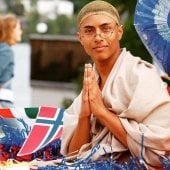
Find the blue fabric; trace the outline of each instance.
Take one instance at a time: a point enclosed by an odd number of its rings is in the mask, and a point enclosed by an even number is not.
[[[162,69],[163,70],[170,76],[170,26],[170,1],[168,0],[138,0],[136,7],[134,19],[134,24],[137,32],[142,41],[153,58]]]
[[[4,86],[3,85],[7,88],[11,88],[11,83],[5,84],[7,82],[11,80],[14,75],[14,54],[11,47],[8,44],[4,43],[0,43],[0,86]]]

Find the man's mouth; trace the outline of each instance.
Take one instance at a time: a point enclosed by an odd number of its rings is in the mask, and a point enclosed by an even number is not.
[[[108,46],[97,46],[92,49],[96,50],[101,51],[103,50]]]

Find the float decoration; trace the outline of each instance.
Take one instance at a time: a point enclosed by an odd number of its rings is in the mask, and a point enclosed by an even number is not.
[[[61,132],[58,136],[56,133],[51,133],[54,131],[58,131],[54,128],[62,129],[62,121],[64,110],[51,107],[45,107],[43,106],[38,108],[25,108],[0,109],[0,116],[1,114],[0,123],[1,130],[0,143],[0,169],[9,170],[12,166],[12,168],[16,167],[17,170],[21,167],[25,170],[28,167],[32,170],[58,170],[71,169],[84,170],[88,169],[95,170],[111,169],[118,170],[141,169],[146,169],[142,156],[142,154],[140,158],[133,159],[131,156],[128,161],[121,164],[114,160],[113,160],[111,155],[108,155],[108,159],[104,159],[102,158],[96,161],[92,161],[92,157],[98,150],[100,146],[99,145],[95,146],[90,154],[86,158],[78,160],[75,160],[71,163],[67,161],[67,157],[63,157],[60,153],[61,140],[60,138]],[[29,140],[30,136],[36,140],[40,136],[33,136],[38,134],[33,129],[37,127],[41,128],[48,127],[46,131],[47,133],[43,137],[41,142],[38,142],[36,149],[35,148],[30,152],[26,152],[22,155],[17,154],[21,151],[25,143],[28,148]],[[163,168],[166,170],[170,169],[170,159],[168,158],[161,160]],[[56,126],[52,125],[55,121]],[[141,154],[143,148],[141,145]],[[45,120],[49,120],[44,122],[41,120]],[[47,143],[44,146],[44,141]],[[145,138],[142,136],[142,140]],[[25,166],[25,169],[23,167]]]
[[[153,58],[156,65],[158,65],[163,72],[167,73],[168,76],[170,76],[170,1],[168,0],[138,0],[137,3],[135,11],[134,20],[134,25],[137,32],[140,38],[147,49]]]

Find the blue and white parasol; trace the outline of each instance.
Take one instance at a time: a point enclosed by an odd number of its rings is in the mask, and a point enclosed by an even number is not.
[[[170,77],[170,0],[138,0],[136,7],[134,19],[134,25],[137,32],[142,41],[149,52],[153,58],[153,59],[160,68],[162,70],[168,74]]]

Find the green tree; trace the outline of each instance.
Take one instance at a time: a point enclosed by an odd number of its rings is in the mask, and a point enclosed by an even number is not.
[[[57,17],[56,24],[57,25],[59,29],[59,33],[65,35],[69,35],[70,33],[69,29],[70,27],[70,21],[72,20],[65,15],[60,15]]]
[[[37,32],[36,28],[37,24],[40,19],[40,16],[36,10],[34,10],[26,15],[26,21],[25,26],[26,24],[23,34],[24,41],[28,41],[29,39],[30,34],[36,34]]]
[[[54,34],[69,35],[75,35],[76,33],[76,27],[75,29],[76,22],[74,14],[72,17],[69,17],[65,15],[60,15],[54,20],[47,20],[48,29],[47,34]]]
[[[7,6],[7,11],[15,14],[19,16],[23,16],[25,11],[24,7],[22,3],[22,0],[14,0],[16,1],[12,0],[6,0],[5,2]]]
[[[124,28],[124,33],[123,37],[121,41],[121,46],[124,47],[125,47],[133,53],[131,54],[137,55],[135,56],[139,56],[143,59],[147,61],[152,63],[152,58],[149,53],[146,49],[144,45],[140,39],[136,31],[134,26],[133,25],[133,16],[131,16],[131,18],[130,16],[126,22],[125,21]]]

